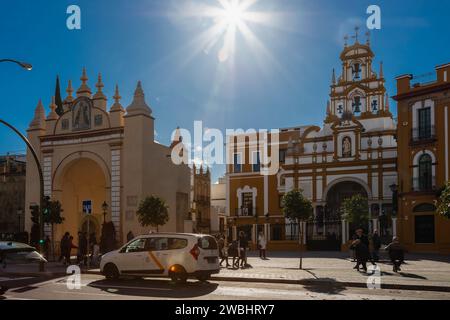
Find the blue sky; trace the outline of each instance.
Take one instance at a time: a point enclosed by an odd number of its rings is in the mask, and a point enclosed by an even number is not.
[[[380,5],[382,12],[382,30],[372,32],[372,47],[376,54],[375,66],[382,60],[389,93],[395,95],[395,76],[406,73],[421,74],[433,72],[436,65],[450,62],[450,51],[448,15],[450,2],[437,0],[398,1],[326,0],[313,1],[299,0],[259,0],[248,11],[264,12],[270,23],[262,24],[250,22],[246,23],[260,43],[259,47],[241,33],[236,34],[234,62],[218,60],[222,40],[209,48],[196,42],[197,37],[214,23],[213,19],[194,15],[186,17],[185,13],[199,5],[220,6],[216,0],[170,0],[22,1],[0,0],[0,58],[14,58],[30,62],[34,67],[33,71],[26,72],[11,64],[0,64],[0,92],[1,98],[0,117],[12,123],[24,132],[33,116],[35,106],[41,97],[46,108],[54,92],[56,74],[60,74],[62,90],[65,90],[68,78],[73,80],[75,89],[79,86],[82,66],[87,68],[91,89],[95,89],[96,74],[102,72],[105,91],[111,105],[114,85],[118,82],[124,107],[129,104],[137,81],[142,80],[147,99],[156,118],[157,140],[168,145],[172,131],[177,125],[191,130],[194,120],[202,120],[205,127],[222,129],[229,128],[273,128],[322,123],[329,91],[332,68],[340,69],[339,55],[343,47],[343,35],[352,34],[355,24],[365,28],[366,8],[371,4]],[[0,153],[25,151],[24,145],[6,129],[0,128]],[[66,26],[66,9],[71,3],[81,7],[82,30],[69,31]],[[223,166],[213,169],[214,179],[224,172]]]

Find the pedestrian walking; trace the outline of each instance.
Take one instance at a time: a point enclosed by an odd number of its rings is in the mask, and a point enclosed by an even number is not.
[[[366,271],[367,273],[367,261],[371,259],[369,249],[369,242],[368,238],[365,234],[364,236],[363,230],[362,228],[358,228],[355,235],[355,239],[352,243],[351,247],[355,250],[356,262],[356,266],[353,268],[360,272],[360,267],[362,267],[365,273]]]
[[[69,239],[69,234],[67,231],[63,236],[60,241],[60,255],[58,259],[58,262],[62,262],[61,261],[66,258],[64,257],[66,256],[65,252],[67,248],[67,243]],[[64,262],[65,264],[65,261]]]
[[[232,257],[232,267],[235,268],[239,268],[239,257],[238,246],[238,242],[235,240],[231,242],[228,248],[228,256],[231,257]]]
[[[259,232],[258,241],[258,246],[260,258],[265,260],[266,259],[266,252],[267,242],[263,232]]]
[[[372,235],[372,258],[374,262],[379,262],[379,251],[381,247],[381,239],[378,233],[378,230],[374,230],[373,234]]]
[[[69,236],[69,241],[67,242],[66,259],[67,262],[70,266],[71,262],[71,253],[72,249],[78,249],[78,248],[73,242],[73,236]]]
[[[397,272],[401,271],[401,266],[404,262],[404,255],[405,251],[404,247],[400,244],[400,241],[398,237],[394,237],[392,241],[392,242],[384,249],[388,251],[390,259],[393,265],[393,272]]]
[[[80,266],[83,262],[84,265],[86,265],[87,243],[87,239],[85,233],[81,232],[79,232],[78,235],[79,239],[78,246],[77,258],[77,262]]]
[[[240,230],[238,243],[239,253],[239,257],[240,267],[243,268],[247,267],[247,257],[248,241],[246,236],[244,232]]]
[[[220,262],[219,265],[222,266],[223,262],[226,261],[226,268],[228,268],[229,267],[228,254],[224,236],[220,236],[218,241],[219,253]]]
[[[135,238],[135,237],[132,231],[130,230],[127,234],[127,242],[128,242]]]

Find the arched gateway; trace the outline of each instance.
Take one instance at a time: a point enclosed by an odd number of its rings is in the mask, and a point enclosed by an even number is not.
[[[113,105],[107,108],[107,98],[102,91],[103,85],[101,76],[98,77],[97,92],[93,94],[87,83],[86,73],[84,69],[80,85],[74,98],[71,81],[67,89],[68,94],[63,103],[63,108],[57,113],[56,105],[53,98],[47,117],[41,101],[36,108],[35,115],[27,132],[30,140],[37,152],[43,168],[44,180],[44,195],[61,202],[63,211],[64,222],[56,228],[55,240],[59,240],[65,231],[74,236],[76,244],[78,231],[92,232],[99,238],[103,221],[112,221],[117,233],[116,238],[122,243],[129,231],[136,235],[149,232],[137,222],[136,212],[140,201],[147,196],[155,195],[165,200],[169,208],[169,221],[161,230],[182,232],[192,230],[184,230],[188,216],[190,184],[190,169],[185,165],[176,165],[166,156],[171,154],[171,148],[154,142],[154,120],[151,108],[147,105],[141,83],[137,84],[132,103],[125,109],[121,106],[118,87],[116,86]],[[34,203],[39,203],[39,181],[36,169],[28,153],[27,158],[28,164],[26,182],[26,230],[31,231],[31,223],[29,206]],[[104,217],[102,205],[106,201],[108,208]],[[51,235],[51,226],[45,226],[46,235]]]
[[[343,233],[342,223],[343,223],[341,207],[345,199],[348,199],[358,194],[368,199],[368,193],[366,188],[359,181],[353,180],[343,180],[330,185],[326,193],[326,205],[316,207],[316,212],[313,221],[307,224],[307,243],[310,250],[340,250],[342,241]],[[345,232],[350,234],[345,236],[350,238],[356,226],[350,225],[349,228],[345,228]],[[365,226],[367,230],[368,225]]]

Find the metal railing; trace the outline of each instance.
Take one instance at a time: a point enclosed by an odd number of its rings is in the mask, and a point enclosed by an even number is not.
[[[412,143],[416,143],[426,141],[435,140],[436,138],[436,130],[435,126],[428,126],[413,128],[411,134],[411,141]]]
[[[238,217],[256,217],[258,212],[256,207],[243,207],[241,208],[236,208],[235,211],[235,215]]]
[[[417,192],[430,192],[435,191],[437,190],[436,183],[436,177],[432,176],[434,177],[422,177],[414,178],[413,177],[411,187],[412,185],[412,191]]]

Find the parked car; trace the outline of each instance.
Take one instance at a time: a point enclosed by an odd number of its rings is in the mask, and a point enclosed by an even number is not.
[[[209,235],[195,234],[169,233],[151,233],[153,234],[138,236],[119,249],[108,253],[101,257],[100,270],[105,277],[110,279],[119,277],[123,275],[129,275],[142,277],[149,276],[170,277],[173,281],[180,282],[185,282],[189,278],[194,277],[202,281],[208,280],[212,274],[219,273],[218,246],[215,238]]]
[[[23,243],[11,241],[0,241],[0,264],[4,269],[8,265],[20,264],[37,263],[42,262],[46,263],[47,261],[41,254],[37,252],[36,248]]]

